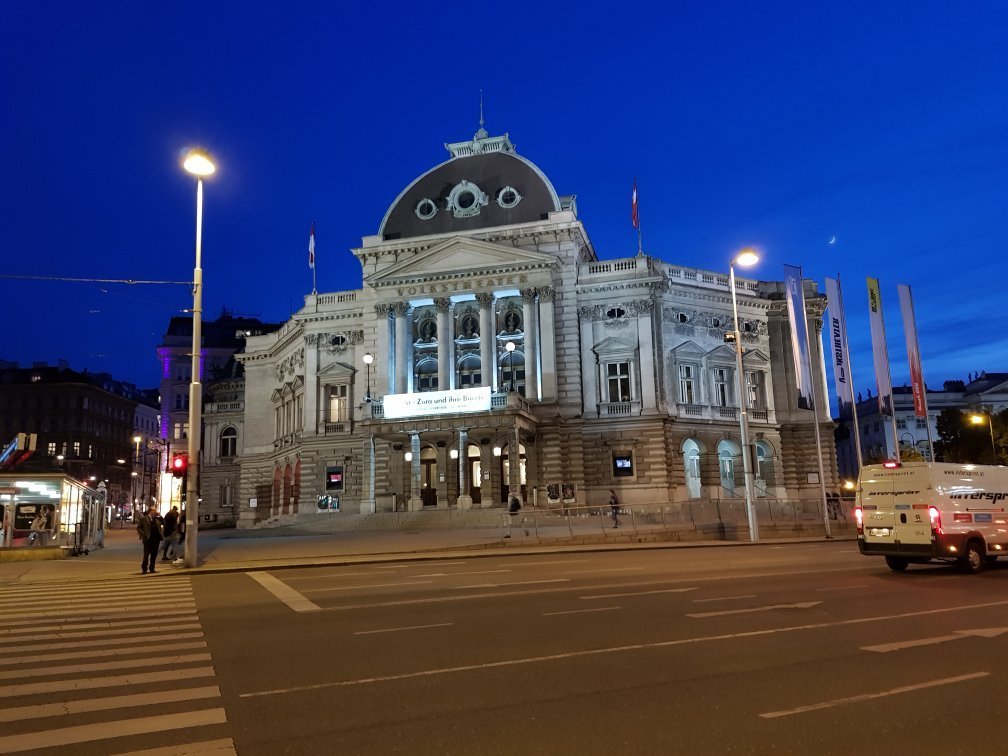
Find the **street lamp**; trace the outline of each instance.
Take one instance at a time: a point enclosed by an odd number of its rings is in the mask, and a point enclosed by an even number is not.
[[[744,379],[743,356],[737,304],[734,266],[750,267],[759,261],[759,256],[753,249],[747,248],[740,251],[730,262],[729,286],[731,294],[734,322],[734,337],[737,373],[736,380],[738,397],[745,495],[745,503],[751,542],[759,541],[758,523],[754,506],[753,482],[749,451],[749,433],[747,413],[747,403],[743,388]]]
[[[202,292],[201,246],[202,240],[203,178],[216,172],[215,165],[206,153],[198,150],[191,150],[184,159],[183,168],[197,179],[195,246],[195,264],[193,278],[193,320],[189,406],[188,455],[187,517],[184,550],[186,567],[195,567],[197,563],[197,542],[199,518],[198,484],[199,480],[201,436],[200,432],[202,391],[200,380]]]
[[[989,426],[992,450],[992,464],[997,464],[997,454],[993,432],[993,413],[989,412],[987,415],[977,414],[971,414],[969,419],[972,424],[976,425],[980,425],[986,422]]]
[[[510,391],[515,391],[515,380],[513,362],[513,354],[516,348],[514,341],[508,341],[504,346],[508,356],[508,364],[510,379]]]
[[[363,360],[367,367],[367,385],[365,402],[369,403],[372,401],[370,391],[370,374],[371,366],[374,360],[374,354],[368,352],[363,355]]]

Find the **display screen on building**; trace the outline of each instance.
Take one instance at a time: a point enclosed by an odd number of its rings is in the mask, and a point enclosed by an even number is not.
[[[343,490],[343,466],[331,466],[326,468],[326,490]]]
[[[391,419],[489,411],[491,407],[491,387],[480,387],[478,388],[385,395],[383,402],[383,414],[386,419]]]
[[[625,453],[618,453],[614,455],[613,474],[616,477],[629,477],[633,476],[633,458],[631,453],[627,452]]]

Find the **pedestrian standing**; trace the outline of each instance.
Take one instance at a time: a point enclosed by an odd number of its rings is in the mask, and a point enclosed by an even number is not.
[[[609,505],[611,509],[611,515],[614,522],[614,528],[619,528],[619,508],[620,506],[618,498],[613,489],[610,489]]]
[[[164,519],[164,538],[162,552],[162,562],[175,558],[177,551],[177,545],[179,541],[179,514],[177,506],[173,506]],[[169,558],[169,548],[173,552]]]
[[[141,565],[142,574],[154,573],[159,546],[163,538],[163,521],[157,511],[157,506],[151,503],[147,512],[139,518],[136,530],[143,545],[143,557]]]

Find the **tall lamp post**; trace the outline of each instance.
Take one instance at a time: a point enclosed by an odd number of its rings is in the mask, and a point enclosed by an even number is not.
[[[513,361],[513,354],[516,348],[514,341],[507,341],[505,347],[508,357],[508,366],[510,378],[510,391],[515,392],[515,379]]]
[[[368,352],[363,355],[363,360],[367,368],[367,384],[365,402],[370,403],[372,400],[370,392],[370,374],[371,366],[374,361],[374,354]]]
[[[754,250],[747,248],[740,251],[730,262],[729,284],[733,310],[737,376],[736,381],[738,397],[746,510],[751,542],[759,541],[758,523],[754,506],[754,484],[750,458],[748,418],[747,413],[747,404],[744,388],[744,379],[743,356],[737,304],[734,266],[749,267],[759,262],[759,257]]]
[[[975,425],[980,425],[986,422],[989,426],[992,452],[992,464],[998,464],[997,453],[993,431],[993,410],[984,415],[977,413],[970,415],[970,422]]]
[[[202,391],[200,370],[201,352],[202,277],[201,258],[203,193],[203,178],[216,172],[215,166],[206,153],[198,150],[192,150],[184,157],[183,168],[197,179],[195,250],[195,264],[193,278],[193,323],[189,404],[188,451],[188,483],[186,496],[187,510],[185,540],[185,566],[189,568],[197,566],[197,542],[199,519],[199,496],[198,492],[201,440],[201,414]]]

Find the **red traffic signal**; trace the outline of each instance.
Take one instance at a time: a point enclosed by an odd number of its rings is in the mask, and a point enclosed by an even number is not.
[[[188,465],[188,456],[185,454],[174,455],[171,461],[171,472],[174,477],[179,478],[184,477],[187,471]]]

